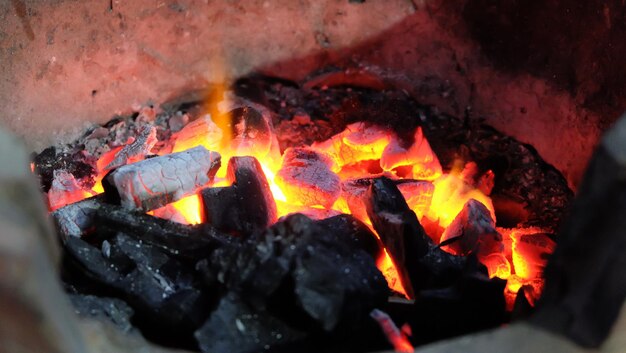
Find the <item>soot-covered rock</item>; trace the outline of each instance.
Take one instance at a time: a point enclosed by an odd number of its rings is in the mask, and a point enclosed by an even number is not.
[[[335,234],[303,215],[295,214],[250,238],[238,248],[234,247],[218,249],[210,260],[219,280],[231,291],[239,294],[241,298],[258,310],[266,310],[284,320],[312,330],[332,331],[341,328],[354,328],[364,321],[371,310],[385,302],[388,294],[388,289],[385,279],[376,267],[372,258],[364,252],[351,246],[340,238],[344,235]]]
[[[104,241],[101,250],[78,238],[69,238],[65,245],[69,266],[94,282],[108,287],[129,303],[144,320],[142,329],[150,331],[168,330],[173,335],[188,335],[203,322],[208,315],[207,295],[199,287],[189,270],[157,249],[121,233],[109,241]]]
[[[305,332],[295,329],[265,310],[256,308],[240,299],[237,294],[231,292],[222,298],[208,320],[194,334],[202,352],[218,352],[241,353],[267,351],[279,346],[295,342],[307,336]]]
[[[202,196],[205,214],[207,222],[221,230],[242,235],[247,235],[265,228],[275,221],[277,217],[276,205],[266,178],[261,166],[257,159],[250,156],[244,157],[233,157],[229,160],[227,178],[233,184],[229,187],[207,188],[202,191]]]
[[[84,317],[88,317],[110,322],[123,332],[127,333],[133,330],[131,319],[134,313],[133,309],[120,299],[114,298],[100,297],[92,295],[70,294],[69,297],[77,314]]]

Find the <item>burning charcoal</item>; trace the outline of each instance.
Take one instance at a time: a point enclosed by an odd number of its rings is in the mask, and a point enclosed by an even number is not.
[[[442,175],[442,168],[436,155],[431,148],[420,127],[415,130],[413,145],[405,149],[397,138],[392,139],[380,156],[380,165],[383,170],[388,171],[392,171],[396,168],[410,166],[412,169],[411,177],[416,179],[429,180],[433,180]]]
[[[531,279],[541,277],[549,256],[553,253],[557,244],[546,234],[538,233],[540,234],[523,234],[513,239],[512,256],[513,263],[516,275],[525,279]]]
[[[240,299],[233,293],[229,293],[222,299],[207,321],[194,333],[202,352],[219,352],[240,353],[259,352],[300,340],[306,337],[306,333],[292,328],[284,322],[264,310],[259,310]]]
[[[380,237],[387,251],[393,260],[399,273],[402,284],[410,298],[414,297],[414,289],[420,289],[429,275],[419,261],[423,257],[434,247],[430,238],[426,235],[415,214],[408,206],[400,192],[392,180],[383,177],[373,181],[368,191],[366,202],[367,213],[373,225]]]
[[[303,148],[288,148],[284,153],[282,166],[276,175],[276,182],[285,193],[288,202],[293,203],[299,203],[309,206],[320,205],[326,208],[330,208],[339,197],[341,189],[339,177],[331,171],[332,160],[328,157],[311,149]]]
[[[429,210],[434,190],[434,185],[427,181],[403,179],[396,182],[398,188],[404,197],[408,205],[416,214],[420,220],[427,212]]]
[[[125,333],[129,333],[133,330],[133,326],[130,320],[134,313],[133,309],[120,299],[114,298],[99,297],[91,295],[74,294],[70,294],[69,297],[73,305],[75,311],[79,316],[95,318],[104,321],[109,321],[115,325],[120,330]]]
[[[375,260],[379,259],[383,252],[383,245],[376,235],[371,232],[367,225],[350,215],[344,214],[318,221],[317,224],[327,228],[332,232],[348,240],[351,245],[363,250],[371,256]]]
[[[153,158],[120,167],[107,175],[103,181],[103,184],[108,200],[117,201],[123,206],[129,208],[140,208],[146,210],[154,209],[192,194],[205,185],[212,179],[220,165],[220,156],[217,152],[207,151],[202,145],[192,149],[181,152]]]
[[[95,212],[95,218],[98,222],[101,231],[108,230],[114,233],[123,232],[141,241],[156,247],[171,256],[187,260],[196,261],[209,255],[215,249],[231,242],[230,235],[221,234],[208,224],[204,224],[192,226],[180,224],[135,211],[130,211],[119,206],[103,204]]]
[[[316,142],[311,146],[315,149],[321,151],[331,156],[336,163],[338,169],[365,160],[378,160],[387,145],[395,135],[391,132],[383,128],[376,125],[369,125],[365,123],[359,122],[348,125],[344,131],[323,142]]]
[[[345,180],[341,186],[342,190],[341,195],[341,199],[345,201],[350,213],[360,220],[367,220],[368,218],[365,203],[366,192],[374,180],[370,178],[358,178],[360,179]]]
[[[77,202],[83,199],[91,194],[84,191],[82,187],[77,182],[73,175],[63,170],[55,170],[53,174],[54,176],[50,189],[48,192],[48,198],[49,208],[53,211],[63,206]]]
[[[258,233],[249,239],[239,248],[219,248],[209,260],[218,273],[217,277],[231,290],[241,294],[241,298],[258,310],[278,311],[292,320],[302,320],[326,331],[333,331],[339,327],[357,327],[366,319],[369,312],[375,307],[384,303],[388,293],[386,282],[369,255],[341,240],[342,234],[332,234],[329,228],[323,227],[303,215],[295,214],[274,225],[262,233]],[[273,307],[270,303],[282,303],[280,308]]]
[[[433,195],[434,187],[432,182],[408,179],[394,180],[393,181],[401,192],[410,208],[421,218],[428,209]],[[341,195],[342,199],[346,202],[351,214],[359,219],[364,220],[368,219],[365,203],[367,191],[375,179],[373,178],[358,178],[344,181],[341,186],[342,190]]]
[[[509,278],[512,272],[510,263],[504,254],[505,253],[496,252],[480,257],[480,261],[487,267],[488,271],[490,277],[498,277],[504,279]]]
[[[495,227],[495,223],[490,216],[490,211],[480,202],[472,199],[467,202],[462,210],[444,232],[441,238],[441,243],[446,244],[443,248],[447,251],[457,255],[466,255],[472,252],[476,252],[480,256],[486,256],[493,253],[500,253],[504,251],[504,246],[502,243],[502,237],[497,231]]]
[[[149,318],[148,322],[155,327],[168,330],[173,334],[189,334],[202,324],[207,315],[207,296],[198,288],[192,275],[187,269],[158,250],[120,233],[111,242],[109,247],[103,252],[78,238],[70,238],[65,244],[65,248],[76,269],[89,278],[96,282],[117,290],[122,296],[140,315]]]
[[[104,197],[99,195],[63,207],[51,213],[51,215],[54,220],[60,235],[63,241],[66,241],[68,237],[81,237],[94,227],[95,211],[102,205]]]
[[[123,165],[130,164],[143,160],[145,156],[149,154],[151,150],[157,142],[156,129],[154,126],[145,125],[140,129],[136,138],[131,143],[126,145],[116,153],[113,159],[109,164],[105,166],[103,170],[106,171],[119,167]]]
[[[442,176],[433,182],[435,187],[428,216],[434,221],[438,221],[439,225],[444,228],[447,228],[462,210],[468,201],[472,199],[476,200],[483,204],[489,211],[490,216],[493,221],[496,222],[495,212],[491,198],[487,196],[482,192],[464,181],[461,176],[453,173]]]
[[[202,195],[206,221],[221,230],[246,235],[258,230],[264,229],[275,221],[277,217],[276,205],[263,170],[256,158],[249,157],[232,157],[229,161],[227,175],[227,179],[233,183],[231,187],[209,188],[202,190]]]
[[[211,115],[207,114],[195,120],[184,126],[184,128],[172,137],[174,144],[172,152],[179,152],[187,150],[196,146],[204,146],[206,149],[211,151],[220,150],[223,136],[223,132],[212,120]]]

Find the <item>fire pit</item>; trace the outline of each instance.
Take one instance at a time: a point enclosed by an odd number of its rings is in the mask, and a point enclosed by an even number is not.
[[[350,60],[338,52],[332,61],[313,56],[304,76],[277,73],[282,69],[292,70],[290,61],[256,67],[257,72],[233,75],[221,59],[214,62],[222,79],[168,90],[176,93],[155,103],[135,104],[128,112],[107,115],[110,120],[68,133],[32,157],[31,170],[38,178],[62,248],[61,281],[79,315],[96,320],[113,336],[130,340],[119,349],[131,349],[140,335],[157,345],[204,352],[309,351],[363,352],[381,350],[412,351],[415,346],[504,325],[515,319],[531,317],[531,324],[564,334],[579,344],[596,347],[606,339],[623,301],[623,280],[609,268],[619,267],[621,245],[599,244],[575,266],[571,257],[585,248],[576,235],[591,230],[593,218],[581,216],[582,205],[602,210],[594,195],[605,195],[608,205],[621,209],[610,201],[619,191],[618,165],[621,136],[619,125],[607,138],[593,164],[573,215],[561,231],[573,194],[569,187],[578,183],[580,165],[558,160],[551,166],[534,147],[515,139],[520,135],[495,118],[479,119],[473,106],[458,107],[463,98],[457,75],[463,68],[444,73],[454,80],[432,90],[410,67],[377,66],[365,55],[374,42],[353,49]],[[458,8],[412,3],[418,21],[435,9],[445,8],[451,19]],[[620,224],[609,214],[596,216],[614,228],[597,230],[598,237],[607,238]],[[606,170],[606,189],[592,191],[599,177],[594,170]],[[23,5],[11,3],[28,34]],[[571,289],[575,274],[593,290]],[[521,134],[545,152],[546,139]],[[521,325],[499,335],[519,340]],[[35,307],[60,317],[35,295]],[[169,4],[169,11],[188,12],[191,5]],[[316,30],[316,42],[325,47],[331,39]],[[403,46],[391,38],[385,51],[394,52]],[[475,4],[466,4],[464,16],[476,16]],[[567,104],[544,90],[550,104]],[[496,83],[488,74],[472,73],[474,78]],[[336,6],[340,9],[373,5],[350,3]],[[472,98],[480,110],[485,108],[483,98]],[[112,1],[106,11],[123,13]],[[585,161],[586,146],[573,160]],[[556,247],[556,252],[544,276],[544,267]],[[68,322],[61,331],[70,332],[75,324]],[[564,154],[552,149],[547,159]],[[541,127],[543,117],[530,122]],[[91,98],[103,92],[93,88]],[[451,93],[455,104],[445,103]]]

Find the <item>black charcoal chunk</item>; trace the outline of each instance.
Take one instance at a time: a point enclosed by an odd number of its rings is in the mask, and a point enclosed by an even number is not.
[[[373,181],[369,189],[365,203],[368,215],[387,250],[397,268],[402,284],[410,298],[414,298],[415,291],[423,287],[429,275],[426,269],[418,261],[425,256],[434,245],[423,229],[415,214],[408,206],[402,194],[393,181],[385,177],[382,177]]]
[[[232,241],[231,236],[221,233],[211,226],[206,224],[196,225],[185,225],[149,215],[142,212],[132,211],[116,205],[102,204],[94,214],[99,224],[99,232],[109,231],[113,233],[122,232],[157,248],[171,256],[184,260],[197,261],[210,255],[213,250]]]
[[[227,178],[233,185],[229,187],[207,188],[202,191],[202,196],[206,221],[222,231],[234,233],[238,235],[247,235],[264,229],[275,221],[277,217],[276,204],[261,165],[255,157],[245,156],[247,157],[233,157],[229,160]]]
[[[246,353],[266,351],[278,346],[292,343],[306,337],[306,333],[292,328],[284,322],[264,310],[260,310],[242,300],[235,293],[230,293],[221,299],[217,307],[206,322],[194,334],[202,352],[211,353],[215,352]]]
[[[388,289],[385,279],[376,267],[373,259],[363,251],[352,246],[340,239],[340,235],[330,233],[328,229],[319,225],[314,221],[300,214],[295,214],[250,238],[238,248],[218,249],[210,260],[220,282],[224,283],[229,290],[240,294],[243,299],[257,308],[270,311],[274,310],[271,303],[281,303],[280,311],[284,316],[296,315],[304,316],[304,321],[312,321],[316,328],[331,331],[342,325],[351,327],[357,326],[368,317],[369,312],[375,307],[383,304],[388,294]]]
[[[345,214],[342,214],[317,221],[318,224],[329,229],[330,234],[338,234],[341,238],[341,239],[346,241],[356,248],[364,250],[367,253],[375,260],[379,259],[383,252],[383,245],[376,235],[370,230],[368,226],[353,216]]]
[[[447,288],[434,289],[421,291],[408,318],[408,323],[411,327],[411,331],[415,333],[413,339],[413,344],[421,344],[497,327],[503,323],[506,319],[505,299],[503,293],[507,281],[496,278],[490,279],[484,274],[471,272],[463,275],[456,284]]]
[[[207,316],[207,296],[197,284],[192,271],[169,257],[158,249],[120,233],[105,246],[102,251],[78,238],[70,238],[65,244],[65,248],[77,270],[97,283],[113,289],[141,315],[150,319],[150,325],[161,328],[170,327],[174,331],[191,331],[199,326]]]

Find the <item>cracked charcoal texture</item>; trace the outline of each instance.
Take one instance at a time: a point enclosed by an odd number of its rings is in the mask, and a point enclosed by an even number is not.
[[[181,152],[153,158],[132,164],[123,166],[113,171],[106,176],[103,183],[107,197],[112,201],[117,201],[126,208],[138,208],[149,210],[160,207],[189,195],[209,183],[219,168],[221,158],[219,153],[206,150],[203,146],[200,146]]]

